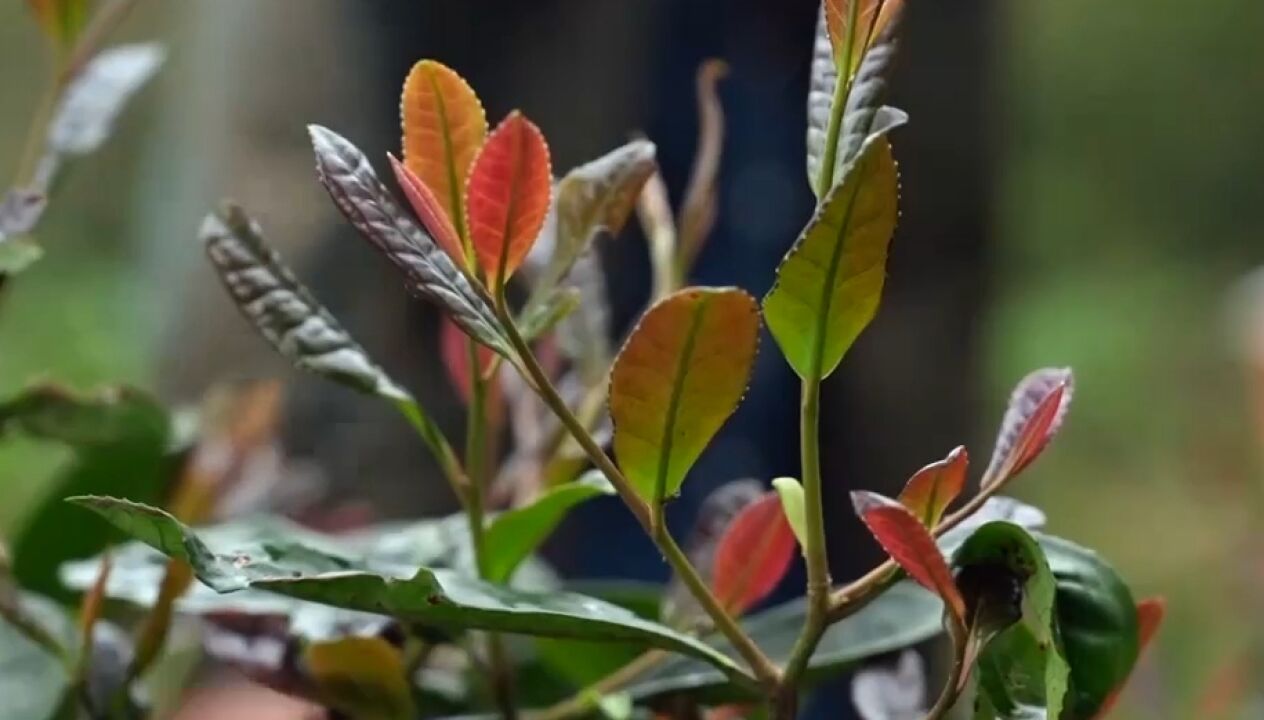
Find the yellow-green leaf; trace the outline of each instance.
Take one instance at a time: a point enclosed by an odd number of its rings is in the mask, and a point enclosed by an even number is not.
[[[825,378],[835,369],[851,345],[875,315],[883,288],[888,246],[896,224],[898,184],[896,167],[886,133],[904,121],[902,112],[880,113],[873,129],[853,161],[845,167],[842,179],[824,198],[810,222],[778,268],[776,282],[762,303],[766,322],[791,367],[803,378]]]
[[[339,640],[315,643],[305,648],[303,662],[315,685],[322,702],[347,716],[363,720],[409,720],[416,716],[407,679],[407,669],[400,650],[381,637],[346,637]]]
[[[803,487],[797,479],[790,477],[780,477],[772,480],[772,485],[780,497],[784,512],[797,539],[801,548],[807,548],[807,534],[805,500]]]
[[[754,299],[737,288],[687,288],[666,297],[645,314],[615,361],[610,385],[610,410],[614,425],[614,450],[623,470],[641,496],[656,502],[675,495],[690,467],[738,404],[746,388],[757,347],[758,315]]]

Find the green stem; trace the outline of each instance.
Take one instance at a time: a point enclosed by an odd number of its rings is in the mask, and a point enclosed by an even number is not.
[[[596,442],[571,411],[539,364],[527,343],[522,338],[504,304],[502,288],[497,308],[497,313],[530,381],[543,401],[558,418],[584,450],[594,464],[609,480],[644,530],[656,544],[669,564],[690,590],[718,629],[742,656],[757,679],[771,689],[776,687],[780,679],[780,671],[740,626],[723,608],[666,529],[656,530],[652,509],[637,493],[609,456]]]
[[[658,649],[650,649],[616,670],[564,700],[536,713],[532,713],[529,720],[569,720],[575,718],[588,716],[593,710],[594,700],[617,691],[670,656],[668,652]]]
[[[395,407],[414,429],[433,454],[442,472],[452,488],[463,508],[468,508],[470,488],[471,484],[455,452],[442,432],[429,416],[424,413],[414,398],[407,395],[393,398]]]

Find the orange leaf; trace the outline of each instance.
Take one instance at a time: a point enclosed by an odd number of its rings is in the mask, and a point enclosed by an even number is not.
[[[907,508],[895,501],[876,493],[865,491],[853,491],[851,495],[855,511],[889,555],[916,581],[940,596],[958,622],[963,623],[965,614],[964,601],[955,583],[948,565],[928,530]]]
[[[1009,406],[1003,419],[991,460],[981,480],[981,487],[988,488],[1006,482],[1017,475],[1038,457],[1059,429],[1072,399],[1073,377],[1069,368],[1036,370],[1020,381],[1011,395]]]
[[[404,83],[401,101],[404,164],[429,188],[447,213],[452,226],[460,231],[465,225],[463,201],[465,185],[474,159],[487,134],[487,122],[484,110],[475,92],[461,76],[447,66],[432,60],[423,60],[414,65]]]
[[[452,321],[445,316],[441,324],[441,354],[450,379],[467,406],[470,402],[472,393],[472,377],[470,371],[468,336]],[[478,351],[480,372],[486,374],[495,361],[496,354],[485,346],[478,344]]]
[[[1155,597],[1140,601],[1136,606],[1138,629],[1138,657],[1143,653],[1156,634],[1164,618],[1166,607],[1165,598]],[[1117,703],[1127,683],[1125,678],[1107,697],[1103,702],[1094,719],[1105,718]]]
[[[893,20],[903,7],[903,0],[824,0],[826,24],[837,68],[843,77],[851,78],[869,46]],[[854,26],[851,22],[852,11],[856,13]]]
[[[796,543],[795,536],[781,506],[780,497],[774,492],[770,492],[745,507],[733,520],[720,539],[714,559],[712,583],[715,594],[725,609],[734,614],[741,614],[773,591],[790,566]]]
[[[460,266],[467,267],[467,262],[459,235],[447,212],[429,187],[419,179],[417,175],[392,155],[388,154],[395,176],[409,203],[427,231],[431,234],[438,245]]]
[[[552,185],[549,149],[540,129],[515,110],[494,129],[475,159],[466,190],[466,204],[469,217],[471,243],[490,288],[498,288],[521,263],[537,238],[549,209]]]
[[[948,505],[958,496],[965,486],[968,457],[964,447],[959,446],[950,452],[944,459],[926,466],[913,475],[907,482],[898,499],[906,507],[928,528],[935,528]]]

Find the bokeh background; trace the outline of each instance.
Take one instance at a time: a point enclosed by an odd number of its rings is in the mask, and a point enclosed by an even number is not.
[[[939,2],[908,0],[912,10],[895,101],[911,110],[914,124],[894,141],[904,175],[904,220],[895,240],[886,306],[827,388],[825,463],[838,511],[831,533],[841,575],[876,553],[841,507],[849,487],[889,487],[960,442],[982,463],[1011,385],[1033,367],[1070,364],[1077,375],[1075,408],[1053,448],[1019,484],[1017,494],[1047,509],[1053,529],[1101,550],[1143,595],[1167,596],[1169,620],[1119,716],[1142,718],[1258,717],[1246,708],[1264,649],[1261,548],[1261,393],[1250,356],[1251,293],[1240,284],[1264,259],[1264,51],[1258,41],[1264,6],[1255,0],[1114,2],[1049,0]],[[811,207],[802,168],[804,99],[815,5],[811,0],[429,1],[390,3],[284,0],[252,3],[199,0],[181,3],[142,2],[117,39],[158,39],[169,47],[168,65],[125,114],[113,143],[73,168],[40,232],[47,257],[9,286],[0,324],[0,391],[46,376],[82,387],[121,379],[154,388],[174,403],[193,401],[216,378],[276,375],[291,381],[287,449],[326,468],[338,493],[389,509],[441,510],[445,498],[397,475],[428,462],[388,413],[289,372],[240,322],[204,266],[194,232],[201,217],[223,196],[237,197],[264,220],[273,239],[361,340],[457,429],[456,403],[433,357],[434,317],[406,298],[394,275],[338,221],[312,175],[304,124],[319,121],[355,139],[375,158],[398,145],[396,93],[411,62],[433,56],[459,69],[481,93],[493,118],[519,105],[546,130],[559,169],[590,159],[640,129],[655,140],[670,189],[680,194],[694,148],[693,70],[706,57],[722,57],[732,66],[722,94],[728,117],[720,221],[695,274],[699,282],[738,284],[760,294]],[[767,342],[748,402],[698,470],[698,489],[683,498],[682,524],[709,485],[739,475],[795,474],[795,385]],[[0,177],[12,170],[50,63],[23,2],[0,3]],[[0,532],[18,528],[61,458],[42,445],[7,441],[0,449]],[[564,530],[574,536],[603,530],[628,545],[610,567],[574,548],[558,550],[558,564],[575,571],[655,576],[661,568],[621,514],[600,509]],[[617,318],[625,324],[645,299],[648,264],[637,232],[629,232],[608,255]]]

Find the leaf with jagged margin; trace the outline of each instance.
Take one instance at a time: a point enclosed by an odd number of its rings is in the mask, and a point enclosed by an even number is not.
[[[317,163],[318,177],[344,215],[362,235],[407,275],[409,292],[436,304],[472,337],[507,358],[513,359],[510,343],[492,308],[427,232],[395,203],[364,155],[355,145],[333,131],[313,124],[309,128]]]
[[[719,668],[728,679],[747,685],[750,679],[733,660],[699,640],[642,618],[624,609],[592,598],[565,592],[542,593],[521,591],[484,582],[451,570],[410,569],[407,574],[379,573],[368,570],[361,564],[302,544],[279,542],[268,546],[262,556],[227,550],[217,552],[206,545],[197,534],[162,510],[114,498],[83,496],[68,501],[94,511],[127,534],[170,556],[188,561],[202,582],[223,594],[254,588],[336,607],[388,615],[407,622],[461,630],[489,630],[538,636],[637,641],[699,658]]]
[[[526,307],[531,308],[539,303],[567,277],[576,262],[590,247],[600,229],[615,235],[622,229],[635,206],[641,188],[656,168],[656,146],[648,140],[639,139],[628,143],[600,157],[570,170],[558,184],[554,193],[553,232],[545,232],[538,244],[541,250],[550,243],[548,261],[536,281]]]
[[[621,467],[637,494],[649,502],[660,503],[676,495],[688,471],[743,398],[757,350],[759,323],[757,305],[752,297],[740,289],[690,287],[672,294],[649,309],[637,324],[616,359],[611,375],[609,408],[614,424],[614,450]]]
[[[1074,377],[1070,368],[1044,368],[1029,373],[1014,388],[1000,426],[992,457],[980,481],[981,489],[1001,487],[1031,464],[1043,451],[1059,430],[1069,409],[1074,389]]]
[[[484,544],[485,571],[487,579],[493,582],[503,582],[509,578],[523,560],[537,549],[569,511],[581,503],[597,497],[614,494],[614,488],[599,471],[591,471],[575,481],[549,489],[533,502],[522,507],[507,511],[496,517],[486,529]]]
[[[763,300],[764,319],[790,365],[803,378],[821,379],[829,375],[876,313],[885,279],[887,251],[897,220],[898,173],[886,134],[899,124],[900,118],[890,117],[891,124],[877,126],[854,161],[843,174],[843,179],[831,190],[778,268],[776,283]]]

